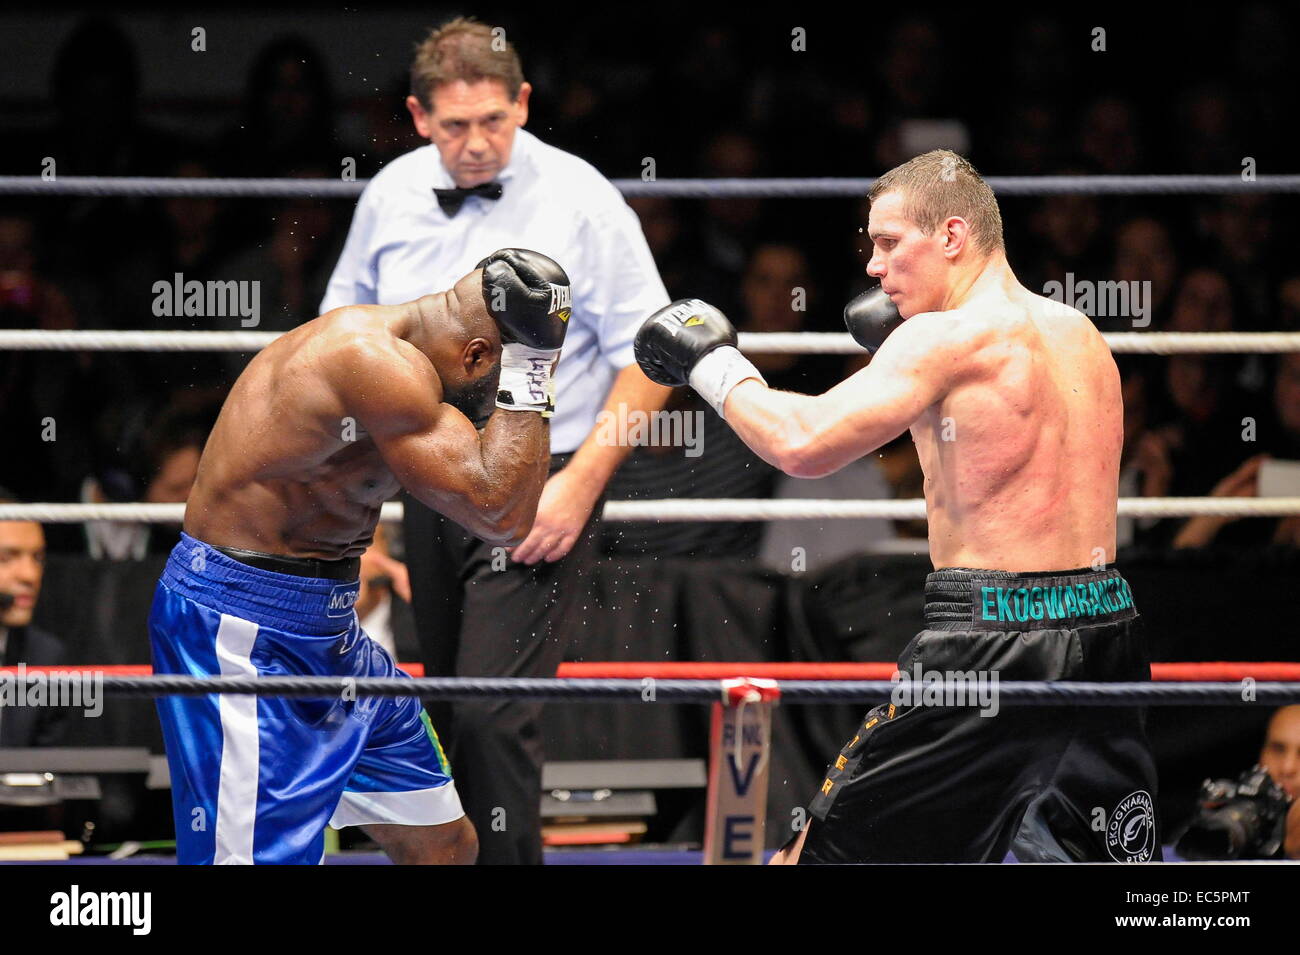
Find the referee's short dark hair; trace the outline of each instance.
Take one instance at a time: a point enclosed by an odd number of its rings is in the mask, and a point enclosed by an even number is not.
[[[433,91],[440,85],[458,81],[472,83],[484,80],[496,80],[503,83],[510,100],[516,100],[524,80],[521,63],[514,46],[507,41],[503,29],[478,22],[470,18],[458,17],[433,30],[417,47],[410,73],[410,93],[417,98],[426,111],[431,111]]]

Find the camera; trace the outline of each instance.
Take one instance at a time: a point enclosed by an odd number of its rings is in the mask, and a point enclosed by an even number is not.
[[[1256,765],[1236,779],[1205,780],[1198,795],[1198,813],[1176,845],[1176,850],[1181,857],[1190,861],[1271,858],[1281,857],[1285,834],[1285,825],[1290,799],[1262,766]]]

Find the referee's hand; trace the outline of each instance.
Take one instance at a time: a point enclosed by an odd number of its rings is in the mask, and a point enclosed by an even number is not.
[[[593,482],[579,477],[567,468],[560,470],[550,477],[543,488],[533,526],[526,539],[511,551],[512,559],[518,563],[532,565],[540,561],[555,562],[567,555],[576,542],[591,514],[602,488],[592,486]]]

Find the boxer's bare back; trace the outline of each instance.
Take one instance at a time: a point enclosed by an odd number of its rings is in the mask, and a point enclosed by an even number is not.
[[[931,557],[935,567],[989,568],[1024,572],[1081,568],[1114,560],[1119,461],[1124,433],[1119,374],[1108,346],[1086,315],[1030,292],[1013,281],[995,284],[952,311],[915,316],[901,327],[900,334],[952,336],[955,351],[947,363],[932,365],[932,372],[946,376],[941,395],[910,427],[923,470]]]

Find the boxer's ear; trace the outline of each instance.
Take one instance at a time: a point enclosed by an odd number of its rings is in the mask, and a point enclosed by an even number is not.
[[[958,255],[969,241],[970,237],[970,227],[966,220],[957,216],[950,216],[942,225],[944,241],[943,250],[945,257],[950,259]]]
[[[480,337],[469,339],[462,352],[462,363],[467,374],[473,374],[481,372],[494,364],[494,357],[496,350],[488,340]]]

